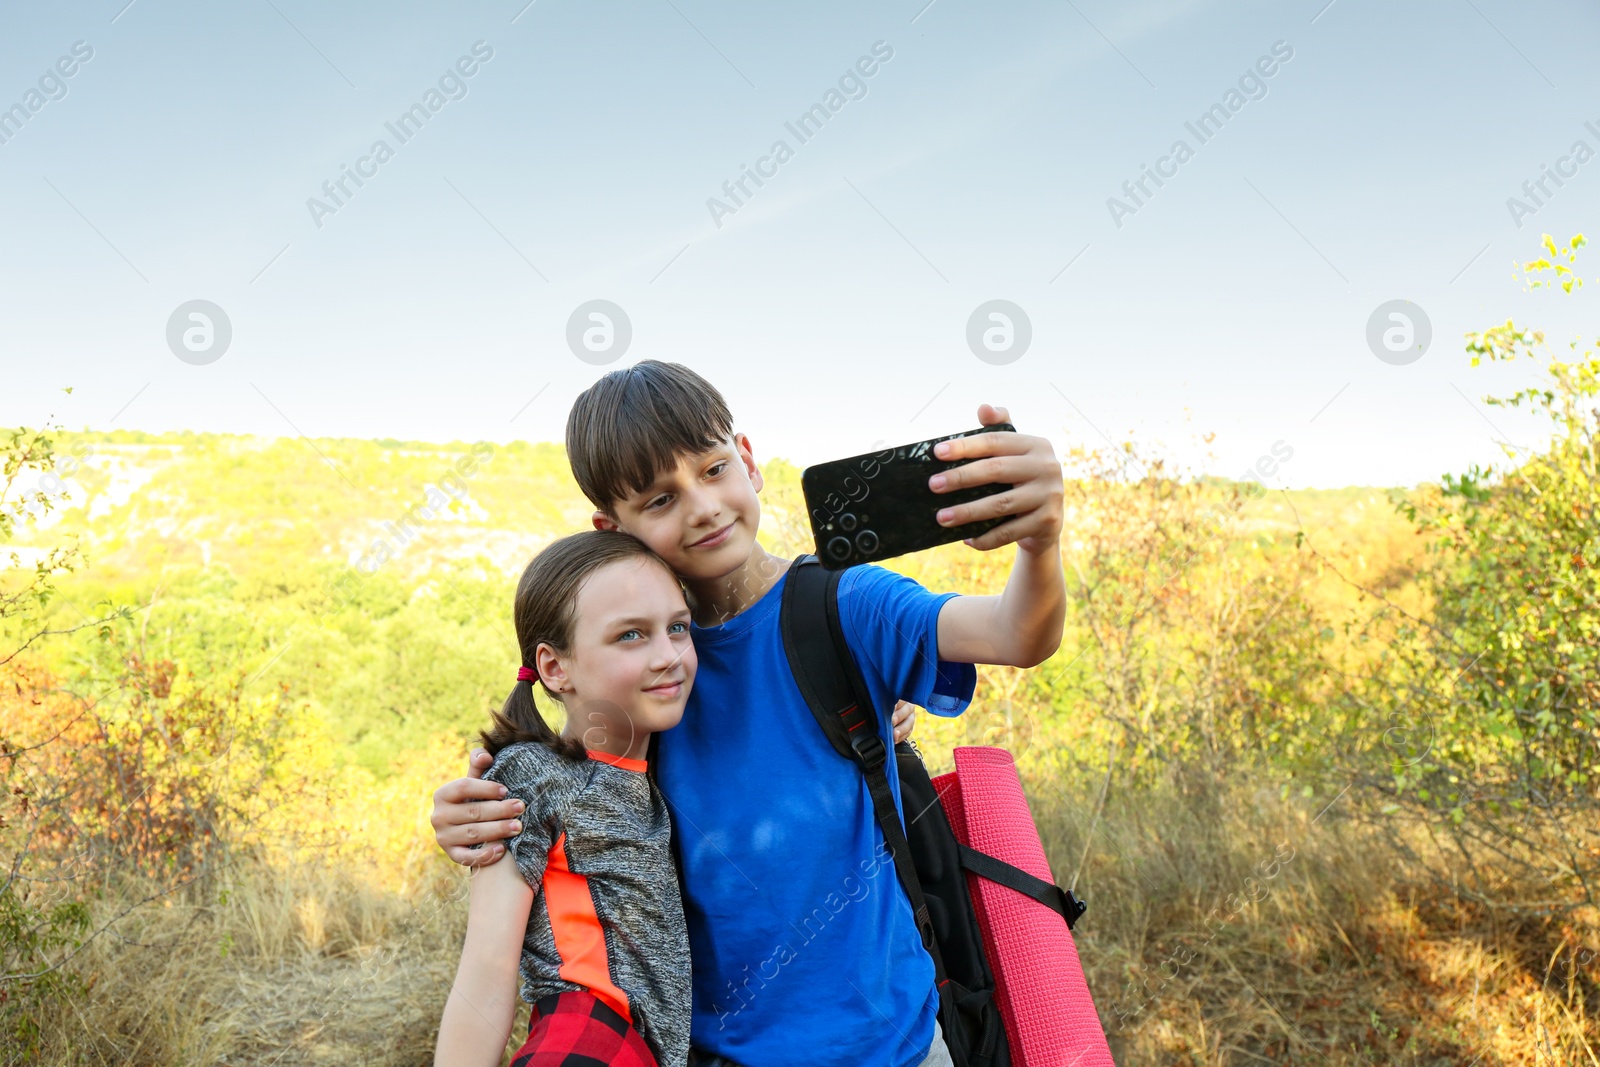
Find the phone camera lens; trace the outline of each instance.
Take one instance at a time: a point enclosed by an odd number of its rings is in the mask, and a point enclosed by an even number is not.
[[[852,548],[849,540],[842,536],[837,536],[828,541],[827,548],[828,553],[833,559],[842,561],[850,556]]]
[[[840,516],[838,521],[841,528],[846,531],[851,531],[855,529],[857,525],[857,517],[852,513],[847,512]]]
[[[855,546],[862,554],[869,554],[875,551],[879,544],[879,539],[875,532],[868,530],[863,530],[855,536]]]

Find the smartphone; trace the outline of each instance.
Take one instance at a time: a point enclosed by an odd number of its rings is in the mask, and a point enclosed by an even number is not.
[[[970,487],[947,493],[935,493],[928,486],[929,477],[971,461],[945,461],[935,458],[934,446],[943,441],[990,432],[1015,432],[1014,425],[1004,423],[811,466],[802,471],[802,485],[819,559],[826,569],[843,569],[981,535],[1008,520],[1010,515],[952,527],[940,526],[935,517],[941,508],[972,502],[1010,489],[1011,485],[997,484]]]

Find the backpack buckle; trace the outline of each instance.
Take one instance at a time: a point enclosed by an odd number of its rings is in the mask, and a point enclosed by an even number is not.
[[[1067,909],[1063,916],[1069,931],[1073,929],[1077,920],[1081,918],[1087,910],[1087,904],[1075,896],[1071,890],[1061,890]]]
[[[851,747],[864,768],[869,772],[878,770],[885,763],[887,750],[882,740],[874,730],[860,732],[850,739]]]

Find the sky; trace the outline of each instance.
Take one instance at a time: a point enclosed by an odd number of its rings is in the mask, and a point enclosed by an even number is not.
[[[1523,290],[1514,265],[1594,223],[1600,178],[1600,72],[1592,60],[1600,8],[1573,0],[1531,6],[1505,0],[976,3],[964,0],[749,5],[693,0],[414,3],[115,0],[0,7],[0,110],[0,184],[0,426],[60,420],[70,427],[445,440],[560,440],[571,399],[600,374],[648,357],[686,362],[721,387],[758,454],[807,463],[973,427],[979,401],[1007,405],[1014,423],[1067,449],[1129,440],[1231,477],[1274,455],[1272,486],[1411,485],[1541,443],[1537,423],[1480,400],[1530,379],[1524,367],[1469,368],[1462,335],[1515,317],[1563,342],[1593,328],[1584,299]]]

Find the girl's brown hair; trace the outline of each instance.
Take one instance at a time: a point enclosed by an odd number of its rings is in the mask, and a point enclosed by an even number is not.
[[[576,621],[576,598],[581,587],[590,575],[609,564],[639,558],[651,560],[672,575],[671,568],[644,543],[622,532],[591,530],[558,539],[538,554],[526,568],[518,584],[514,604],[514,621],[523,664],[537,673],[537,648],[546,643],[559,653],[569,653]],[[500,712],[493,714],[491,727],[479,734],[484,747],[493,755],[514,742],[536,742],[572,759],[585,759],[586,749],[580,740],[564,738],[543,719],[535,702],[532,681],[517,681]]]

